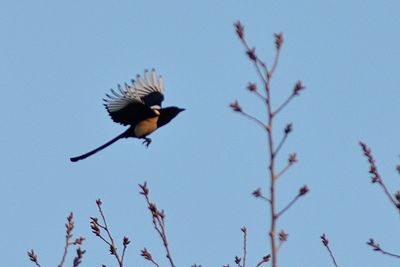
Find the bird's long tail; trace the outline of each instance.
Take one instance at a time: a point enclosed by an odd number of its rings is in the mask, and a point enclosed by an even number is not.
[[[127,137],[127,131],[124,132],[106,143],[95,149],[82,155],[75,157],[70,158],[71,162],[76,162],[80,160],[84,159],[100,151],[114,143],[120,139],[123,138]]]

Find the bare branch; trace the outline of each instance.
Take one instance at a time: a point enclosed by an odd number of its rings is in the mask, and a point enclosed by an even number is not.
[[[264,200],[268,202],[272,201],[271,200],[263,195],[261,191],[261,188],[257,188],[257,189],[252,192],[254,193],[252,193],[254,197],[263,199]]]
[[[323,244],[326,248],[328,251],[333,262],[335,267],[338,267],[338,265],[334,256],[329,246],[329,241],[324,233],[323,235],[322,233],[321,237],[320,237]]]
[[[293,153],[289,155],[288,161],[286,166],[276,175],[276,179],[277,179],[285,173],[293,164],[297,162],[297,157],[296,153]]]
[[[141,250],[141,256],[145,258],[145,259],[149,261],[155,266],[160,267],[158,263],[154,260],[150,252],[145,248]]]
[[[130,243],[130,241],[128,237],[124,237],[123,240],[123,250],[121,258],[121,262],[123,262],[125,254],[127,247]]]
[[[77,254],[73,261],[73,267],[78,267],[82,261],[83,255],[86,251],[85,250],[81,250],[81,249],[79,246],[76,251],[76,255]]]
[[[374,241],[371,237],[367,243],[368,246],[372,247],[373,250],[381,253],[385,255],[386,255],[400,259],[400,255],[398,254],[392,253],[382,249],[379,244]]]
[[[281,33],[276,33],[275,35],[274,33],[276,48],[276,53],[275,55],[273,64],[269,72],[267,72],[267,76],[268,80],[270,80],[278,64],[279,60],[280,53],[283,42],[283,34]]]
[[[31,250],[27,252],[28,256],[31,262],[32,261],[37,267],[41,267],[41,266],[38,261],[38,257],[36,253],[35,253],[33,249],[31,249]]]
[[[289,134],[293,130],[292,123],[288,123],[290,124],[287,124],[284,130],[284,135],[281,141],[278,145],[274,152],[273,153],[273,157],[277,157],[276,156],[282,147],[287,138]]]
[[[371,179],[372,183],[378,183],[382,188],[384,192],[387,197],[398,210],[400,210],[400,202],[396,202],[396,200],[391,194],[385,184],[383,180],[378,171],[374,158],[373,158],[371,149],[364,143],[363,142],[359,142],[360,146],[361,146],[362,150],[368,161],[370,169],[369,172],[371,175]]]
[[[245,267],[246,265],[247,249],[247,229],[245,226],[241,228],[241,230],[243,234],[243,262],[242,267]]]
[[[70,240],[72,236],[72,231],[74,227],[73,215],[72,211],[67,218],[67,223],[65,224],[66,228],[66,234],[64,250],[60,264],[59,263],[58,267],[62,267],[65,261],[67,255],[68,249],[68,248],[70,245]]]
[[[64,264],[67,256],[69,247],[78,245],[82,245],[82,244],[85,239],[85,238],[81,236],[76,239],[72,242],[71,241],[73,235],[72,232],[74,228],[73,213],[71,212],[67,217],[67,221],[65,225],[66,229],[65,242],[63,254],[60,262],[57,267],[63,267]],[[78,247],[77,251],[77,255],[74,260],[74,265],[72,266],[77,267],[81,262],[85,251]],[[36,253],[35,253],[33,249],[31,249],[31,250],[27,252],[29,258],[37,267],[41,267],[41,266],[38,261],[38,257]]]
[[[231,103],[230,106],[232,110],[239,113],[250,120],[254,121],[257,124],[265,130],[268,131],[268,127],[262,122],[260,120],[253,116],[248,114],[249,113],[244,112],[242,108],[238,102],[239,101],[235,101]]]
[[[264,256],[262,260],[255,266],[258,267],[259,267],[270,260],[271,256],[269,253],[268,255]]]
[[[250,92],[254,92],[260,98],[265,101],[267,118],[265,123],[251,115],[244,112],[237,101],[233,102],[230,106],[234,111],[255,122],[267,131],[268,149],[269,162],[268,163],[269,189],[269,194],[268,198],[263,196],[260,189],[253,192],[253,196],[266,200],[270,208],[270,227],[269,232],[271,248],[271,254],[263,258],[272,261],[271,267],[277,267],[277,238],[276,229],[278,217],[283,214],[286,210],[292,206],[297,199],[308,191],[307,187],[302,188],[296,198],[284,208],[281,212],[277,213],[276,202],[276,179],[283,174],[296,160],[295,154],[291,155],[288,165],[280,173],[276,173],[276,156],[282,147],[287,138],[288,134],[291,130],[291,124],[286,127],[284,137],[275,149],[273,133],[274,116],[282,110],[300,90],[304,89],[301,83],[297,83],[294,90],[287,100],[282,103],[275,111],[272,110],[270,82],[279,62],[281,48],[283,43],[283,37],[282,33],[278,33],[274,34],[276,51],[273,63],[271,69],[268,69],[266,64],[257,56],[255,48],[249,45],[245,38],[244,27],[239,21],[234,24],[236,32],[245,49],[247,56],[254,66],[260,81],[263,85],[265,90],[265,97],[257,92],[257,88],[254,83],[250,83],[247,88]],[[239,265],[241,259],[236,256],[235,263]],[[257,266],[262,265],[265,261],[261,261]]]
[[[102,206],[102,202],[99,198],[95,201],[102,219],[103,225],[99,223],[97,218],[93,217],[89,218],[91,219],[90,225],[91,225],[92,232],[107,244],[109,248],[110,254],[114,256],[118,263],[119,267],[123,267],[123,262],[125,254],[126,249],[128,245],[130,242],[128,238],[129,237],[124,237],[123,242],[123,249],[122,256],[120,257],[117,251],[117,246],[115,245],[114,238],[113,238],[107,223],[107,221],[101,206]],[[101,230],[99,229],[103,229],[106,233],[108,237],[104,237],[101,233]]]
[[[273,110],[272,116],[276,116],[285,106],[286,108],[286,105],[290,103],[290,102],[294,97],[296,95],[292,94],[277,108],[274,112]]]
[[[297,195],[289,202],[285,208],[284,208],[279,212],[276,215],[277,218],[284,214],[289,208],[293,206],[298,199],[308,193],[309,191],[308,187],[306,185],[302,187],[301,187]]]
[[[139,186],[141,190],[140,194],[144,196],[148,206],[148,209],[151,213],[152,217],[152,221],[155,229],[159,235],[163,243],[163,245],[166,251],[166,256],[170,263],[171,267],[175,267],[171,254],[167,238],[165,227],[165,214],[163,210],[159,211],[154,203],[151,203],[149,197],[149,190],[145,181],[142,186],[140,183]]]

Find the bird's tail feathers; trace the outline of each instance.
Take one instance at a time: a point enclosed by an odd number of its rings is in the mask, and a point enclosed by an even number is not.
[[[120,139],[123,138],[127,137],[128,130],[127,130],[106,143],[95,149],[82,155],[75,157],[70,158],[71,162],[76,162],[80,160],[84,159],[100,151],[114,143]]]

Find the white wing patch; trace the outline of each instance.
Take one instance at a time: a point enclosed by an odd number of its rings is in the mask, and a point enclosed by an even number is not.
[[[163,94],[164,89],[162,76],[157,76],[155,71],[154,69],[150,72],[146,69],[143,76],[137,75],[136,77],[136,81],[133,81],[132,87],[128,89],[129,93],[131,93],[140,98],[141,98],[153,92],[158,92],[162,94]]]
[[[109,99],[104,99],[106,108],[110,112],[115,112],[121,110],[129,104],[135,102],[144,103],[142,99],[151,93],[156,92],[163,94],[164,86],[162,76],[157,76],[155,69],[152,69],[152,71],[145,70],[144,74],[143,76],[137,75],[135,80],[131,80],[131,84],[125,84],[125,88],[123,88],[118,83],[118,91],[111,89],[111,94],[105,94]],[[151,108],[155,109],[159,109],[159,106],[152,106]]]

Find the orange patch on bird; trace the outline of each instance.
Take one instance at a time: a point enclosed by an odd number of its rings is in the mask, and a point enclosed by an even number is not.
[[[157,129],[157,126],[158,116],[156,117],[150,118],[142,121],[135,126],[134,132],[136,137],[140,138],[148,135],[153,132]]]

